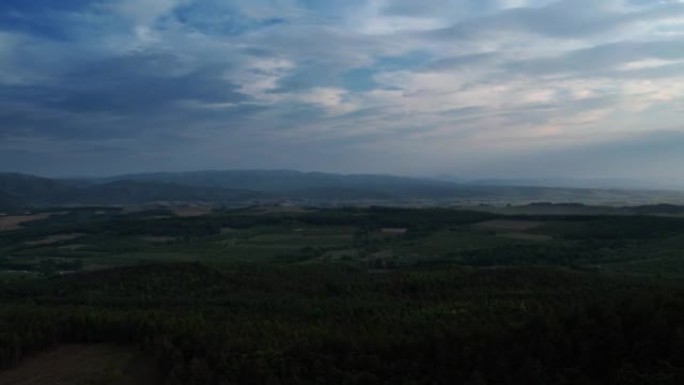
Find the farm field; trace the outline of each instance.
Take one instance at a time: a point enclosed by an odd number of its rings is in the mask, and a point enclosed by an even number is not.
[[[455,264],[463,266],[524,265],[561,265],[566,267],[649,274],[676,274],[683,270],[684,218],[640,215],[508,215],[449,209],[385,209],[381,208],[281,210],[254,209],[216,210],[199,214],[174,214],[175,210],[109,211],[80,209],[74,212],[62,211],[57,214],[43,214],[15,229],[0,234],[0,271],[44,275],[152,262],[197,261],[211,263],[297,263],[330,262],[371,269],[381,266],[404,268],[426,263]]]
[[[51,214],[43,213],[45,214],[34,214],[18,215],[0,216],[0,231],[7,231],[18,230],[22,228],[24,224],[34,221],[40,220],[48,218]]]

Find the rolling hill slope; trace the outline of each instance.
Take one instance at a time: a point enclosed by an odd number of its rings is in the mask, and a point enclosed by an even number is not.
[[[72,205],[115,205],[169,202],[196,202],[226,204],[245,204],[266,200],[270,201],[291,200],[309,204],[347,203],[372,202],[382,204],[390,204],[402,202],[419,202],[445,205],[483,203],[576,202],[599,204],[611,204],[684,203],[684,193],[670,191],[603,189],[560,188],[531,186],[504,186],[465,184],[437,180],[380,175],[348,175],[321,173],[308,173],[284,170],[235,170],[231,171],[204,171],[180,173],[160,173],[125,175],[105,178],[76,179],[50,179],[28,175],[8,173],[0,174],[0,207],[14,207],[18,205],[39,206]]]

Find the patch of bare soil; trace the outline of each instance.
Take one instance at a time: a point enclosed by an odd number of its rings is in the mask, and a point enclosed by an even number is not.
[[[507,233],[503,233],[499,234],[499,236],[507,238],[522,240],[525,240],[541,242],[549,241],[553,239],[551,236],[543,234],[538,234],[518,232],[511,232]]]
[[[192,217],[203,216],[209,214],[213,211],[213,206],[207,206],[200,205],[196,206],[190,206],[174,207],[170,209],[176,216],[183,217]]]
[[[89,272],[90,271],[96,271],[110,269],[118,267],[121,267],[114,264],[100,263],[96,263],[92,264],[86,264],[83,269],[83,271]]]
[[[69,234],[61,234],[49,236],[38,240],[26,242],[27,245],[36,246],[40,246],[54,244],[60,242],[74,240],[83,236],[85,234],[79,233],[73,233]]]
[[[234,228],[228,227],[223,227],[222,229],[221,227],[220,234],[222,234],[222,235],[234,233],[236,230]]]
[[[289,206],[285,205],[283,206],[265,206],[255,209],[255,213],[258,214],[264,215],[281,213],[288,214],[306,213],[311,212],[311,210],[296,206]]]
[[[49,213],[45,213],[43,214],[22,215],[12,216],[6,216],[0,217],[0,231],[6,231],[17,230],[21,228],[22,224],[33,221],[45,219],[53,215]]]
[[[0,385],[72,385],[154,385],[160,383],[158,374],[152,360],[133,349],[107,345],[63,345],[51,351],[39,354],[27,359],[16,368],[0,372]]]
[[[162,236],[145,236],[143,237],[139,237],[139,239],[145,241],[155,243],[166,243],[176,241],[176,237]]]
[[[74,251],[75,250],[80,250],[85,248],[89,245],[83,244],[69,244],[67,245],[63,245],[58,247],[59,249],[66,250]]]
[[[377,258],[393,258],[394,256],[394,254],[392,250],[382,250],[372,254],[372,257]]]
[[[477,228],[490,230],[505,231],[527,231],[542,226],[543,222],[520,220],[495,219],[478,223],[474,225]]]

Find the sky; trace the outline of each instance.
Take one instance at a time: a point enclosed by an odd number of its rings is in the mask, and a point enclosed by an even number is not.
[[[106,175],[135,172],[217,169],[291,169],[348,173],[388,173],[400,175],[450,175],[466,177],[519,177],[628,178],[666,182],[684,179],[684,0],[50,0],[1,0],[0,5],[0,170],[51,176]]]

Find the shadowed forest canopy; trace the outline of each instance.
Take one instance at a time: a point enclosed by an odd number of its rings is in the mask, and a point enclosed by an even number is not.
[[[148,358],[147,368],[159,374],[163,384],[385,384],[390,383],[537,384],[680,384],[684,365],[683,297],[681,246],[684,242],[684,218],[670,214],[642,215],[646,212],[676,211],[671,205],[622,208],[543,204],[514,207],[481,207],[479,212],[440,208],[406,209],[385,207],[326,209],[267,206],[205,210],[172,207],[137,210],[101,207],[62,208],[26,215],[0,218],[19,225],[0,232],[0,366],[0,380],[67,346],[115,346]],[[104,383],[117,385],[127,366],[113,358]],[[386,234],[388,228],[405,230],[398,234]]]

